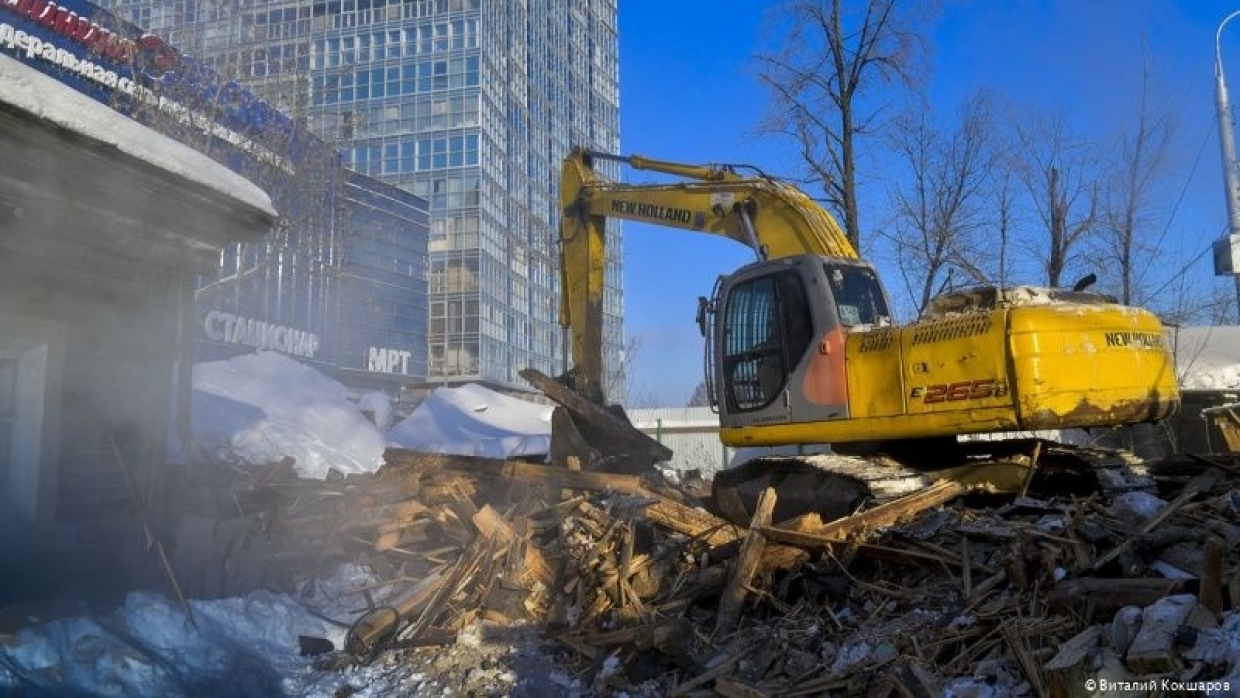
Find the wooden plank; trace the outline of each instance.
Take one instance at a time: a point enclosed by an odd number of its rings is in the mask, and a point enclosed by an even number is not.
[[[423,516],[429,516],[429,509],[419,501],[409,500],[392,504],[371,507],[351,514],[337,525],[338,532],[351,532],[359,529],[376,528],[384,524],[396,521],[408,522]]]
[[[752,683],[743,681],[734,677],[721,677],[715,679],[713,688],[716,693],[727,698],[769,698],[772,694],[765,691],[760,687]]]
[[[414,520],[406,520],[400,519],[382,524],[376,527],[376,535],[371,545],[376,552],[383,552],[415,542],[425,541],[427,537],[424,530],[431,520],[426,517]]]
[[[741,538],[744,532],[741,528],[706,511],[684,505],[662,497],[656,497],[645,508],[645,518],[650,522],[677,533],[700,539],[710,546],[722,546]]]
[[[707,670],[699,674],[693,678],[677,686],[670,695],[674,697],[689,695],[692,690],[710,681],[714,680],[727,674],[745,653],[747,649],[739,649],[726,654],[718,656],[709,662]]]
[[[782,527],[764,526],[762,531],[769,539],[790,545],[812,549],[827,547],[847,540],[852,535],[891,525],[903,518],[941,504],[952,499],[966,491],[965,486],[955,482],[939,482],[927,488],[896,499],[855,515],[835,520],[810,531],[799,531]]]
[[[761,559],[766,540],[761,531],[763,527],[769,525],[777,500],[776,489],[768,487],[761,494],[756,505],[750,528],[742,544],[740,553],[721,597],[716,626],[716,631],[729,632],[736,626],[739,619],[749,584]]]
[[[1086,629],[1059,647],[1057,654],[1044,666],[1050,695],[1068,698],[1086,698],[1095,694],[1086,688],[1086,681],[1094,676],[1095,656],[1100,652],[1103,626],[1095,625]]]
[[[1146,606],[1168,595],[1178,593],[1184,588],[1184,580],[1161,578],[1114,579],[1110,578],[1088,578],[1067,579],[1056,584],[1046,599],[1048,606],[1055,607],[1065,607],[1080,603],[1089,602],[1116,608],[1126,605]]]
[[[1221,615],[1224,609],[1223,594],[1224,573],[1226,549],[1224,541],[1217,536],[1211,536],[1206,542],[1204,552],[1203,567],[1198,596],[1201,604],[1217,616]]]
[[[494,548],[495,538],[479,536],[464,550],[446,577],[443,584],[439,585],[426,603],[418,617],[411,625],[406,637],[416,639],[433,624],[443,612],[448,602],[462,584],[472,580],[485,559],[489,558]]]
[[[550,586],[554,581],[555,575],[541,551],[531,545],[519,545],[526,541],[491,505],[485,504],[471,519],[483,536],[494,536],[502,545],[510,549],[523,548],[524,552],[522,558],[524,562],[522,581],[529,577],[546,586]]]
[[[555,488],[564,488],[597,491],[614,491],[630,494],[650,494],[640,477],[632,475],[598,472],[575,471],[557,467],[524,462],[473,456],[434,454],[419,454],[401,449],[390,448],[384,453],[396,458],[415,457],[421,460],[438,460],[438,468],[481,476],[534,484],[542,484]]]

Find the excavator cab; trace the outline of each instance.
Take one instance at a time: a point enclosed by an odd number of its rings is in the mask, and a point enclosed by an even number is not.
[[[704,316],[710,320],[704,328],[713,399],[725,426],[745,426],[816,419],[835,420],[849,417],[843,338],[853,328],[891,326],[891,319],[886,295],[872,266],[856,260],[804,255],[754,263],[720,279]]]

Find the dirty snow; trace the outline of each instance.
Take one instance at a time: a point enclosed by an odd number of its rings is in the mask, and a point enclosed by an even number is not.
[[[298,694],[314,677],[310,658],[299,657],[299,636],[325,638],[339,648],[346,630],[313,614],[311,609],[327,617],[347,617],[365,602],[355,594],[346,593],[369,582],[365,569],[345,565],[334,577],[318,584],[313,594],[302,601],[286,595],[260,591],[241,598],[189,602],[193,621],[175,601],[147,592],[132,592],[121,607],[102,617],[62,619],[23,629],[11,637],[0,637],[0,692],[23,689],[39,696],[55,689],[57,696],[73,690],[108,696],[180,696],[203,695],[264,696]]]

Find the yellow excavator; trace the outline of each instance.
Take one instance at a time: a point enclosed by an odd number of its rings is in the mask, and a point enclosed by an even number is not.
[[[947,293],[935,299],[919,320],[901,327],[893,321],[886,293],[874,268],[860,257],[831,215],[798,188],[774,178],[733,166],[685,164],[577,149],[564,160],[561,181],[561,324],[570,330],[574,387],[590,400],[602,401],[602,306],[606,219],[624,219],[726,237],[753,248],[757,261],[719,277],[711,297],[699,300],[698,321],[705,339],[708,393],[719,415],[721,441],[731,447],[830,444],[837,453],[891,453],[903,464],[950,449],[963,434],[1111,427],[1162,420],[1176,412],[1180,400],[1173,362],[1159,318],[1147,310],[1120,305],[1108,296],[1079,289],[981,287]],[[632,184],[606,180],[594,167],[603,158],[678,178],[672,183]],[[943,465],[941,459],[919,468]]]

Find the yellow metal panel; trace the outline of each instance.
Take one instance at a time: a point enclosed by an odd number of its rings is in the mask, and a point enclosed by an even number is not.
[[[1006,362],[1006,310],[963,313],[957,316],[923,321],[902,331],[903,354],[905,359],[907,411],[910,415],[918,415],[1010,406],[1012,399]]]
[[[1011,350],[1020,420],[1026,428],[1047,428],[1105,426],[1167,417],[1177,408],[1179,398],[1173,363],[1159,320],[1149,312],[1125,306],[1036,306],[1015,308],[1011,312]]]
[[[878,328],[867,331],[848,334],[845,348],[849,416],[857,418],[888,416],[902,414],[904,410],[904,388],[900,333],[896,328]]]

